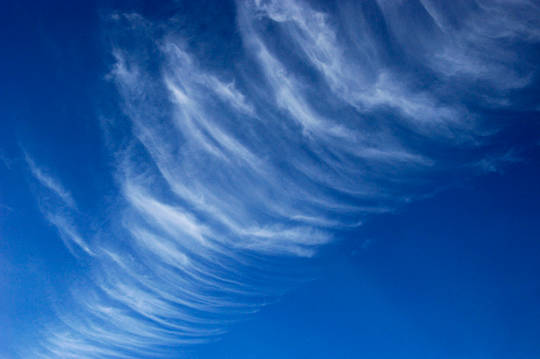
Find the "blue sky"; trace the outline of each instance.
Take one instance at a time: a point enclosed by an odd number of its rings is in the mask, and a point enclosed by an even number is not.
[[[0,358],[425,358],[539,358],[540,309],[538,203],[540,199],[538,78],[540,7],[534,1],[375,1],[250,0],[246,1],[159,2],[129,1],[8,1],[2,5],[0,35],[6,54],[0,61]]]

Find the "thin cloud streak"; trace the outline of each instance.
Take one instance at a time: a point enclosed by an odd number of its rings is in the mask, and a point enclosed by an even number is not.
[[[60,198],[65,205],[72,209],[76,208],[75,202],[70,192],[64,188],[64,187],[58,180],[54,178],[46,172],[43,168],[39,167],[31,157],[26,153],[24,157],[27,165],[35,179],[43,186]]]
[[[58,214],[47,213],[46,216],[47,220],[56,227],[67,248],[69,249],[72,254],[76,255],[72,246],[72,243],[76,245],[89,255],[94,255],[94,253],[83,238],[77,231],[73,224],[68,220],[66,216]]]
[[[53,193],[60,200],[62,204],[58,205],[53,201],[45,197],[40,196],[40,208],[48,222],[56,228],[61,239],[66,247],[73,256],[77,257],[80,249],[87,255],[92,256],[95,254],[84,238],[79,232],[72,218],[77,215],[77,206],[70,192],[64,187],[60,181],[51,175],[41,167],[37,165],[32,157],[28,153],[24,152],[24,159],[32,175],[38,182],[43,187],[48,191]]]

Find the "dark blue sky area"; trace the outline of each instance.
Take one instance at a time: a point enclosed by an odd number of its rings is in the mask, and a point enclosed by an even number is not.
[[[538,162],[511,165],[503,174],[488,175],[465,184],[463,188],[450,190],[410,206],[396,215],[385,215],[369,223],[350,240],[337,245],[321,260],[324,273],[321,278],[287,295],[276,305],[266,308],[252,320],[240,325],[220,342],[204,348],[197,358],[210,358],[220,355],[224,358],[370,358],[533,358],[540,355],[538,340],[540,312],[537,303],[540,293],[540,286],[537,279],[540,268],[537,258],[540,252],[538,220],[540,191],[536,179],[539,174]]]

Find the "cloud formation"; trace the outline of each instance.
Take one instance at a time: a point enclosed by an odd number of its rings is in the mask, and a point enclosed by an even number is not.
[[[507,92],[528,86],[534,71],[525,59],[515,68],[516,59],[504,39],[537,44],[539,34],[531,27],[540,17],[537,5],[526,1],[478,3],[473,8],[464,3],[384,1],[348,2],[324,9],[300,0],[252,1],[236,2],[237,35],[241,45],[233,62],[217,66],[199,55],[196,47],[170,24],[156,23],[134,14],[114,16],[117,24],[131,30],[137,45],[114,48],[115,63],[108,77],[117,86],[124,122],[118,115],[125,137],[114,153],[119,205],[108,212],[109,227],[89,246],[71,223],[58,216],[48,216],[63,236],[92,256],[91,284],[73,288],[73,308],[58,311],[59,322],[46,325],[41,344],[29,357],[104,358],[171,357],[171,348],[211,341],[248,313],[253,313],[299,281],[285,268],[315,255],[319,248],[374,215],[392,210],[452,182],[451,176],[467,176],[470,167],[496,154],[486,157],[489,134],[500,129],[485,122],[479,112],[467,105],[471,99],[479,99],[479,106],[510,107],[512,99]],[[26,157],[33,176],[72,209],[76,207],[69,192]],[[454,7],[465,17],[456,19],[446,7]],[[494,14],[505,14],[497,27],[491,19]],[[154,58],[148,59],[143,46],[151,47]],[[485,56],[486,48],[498,56]],[[527,14],[525,26],[521,14]]]

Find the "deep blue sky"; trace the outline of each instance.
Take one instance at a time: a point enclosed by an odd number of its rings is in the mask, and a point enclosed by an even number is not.
[[[414,1],[403,4],[372,0],[363,2],[284,1],[240,2],[138,2],[6,1],[0,14],[0,38],[4,49],[0,71],[0,358],[156,358],[361,358],[540,358],[539,260],[540,127],[538,111],[539,7],[535,3]]]
[[[538,339],[540,310],[537,304],[540,288],[537,278],[540,268],[537,259],[539,251],[538,206],[539,187],[534,179],[538,174],[538,164],[512,166],[507,174],[486,176],[467,184],[465,188],[450,190],[434,198],[414,204],[400,214],[381,217],[369,224],[350,241],[337,245],[323,261],[324,274],[319,280],[302,287],[285,297],[276,305],[265,309],[254,319],[235,328],[222,342],[204,348],[199,358],[211,358],[222,354],[224,358],[396,358],[534,358],[540,354]],[[365,249],[362,243],[366,238],[372,240]],[[426,222],[418,223],[416,218],[425,218]]]

